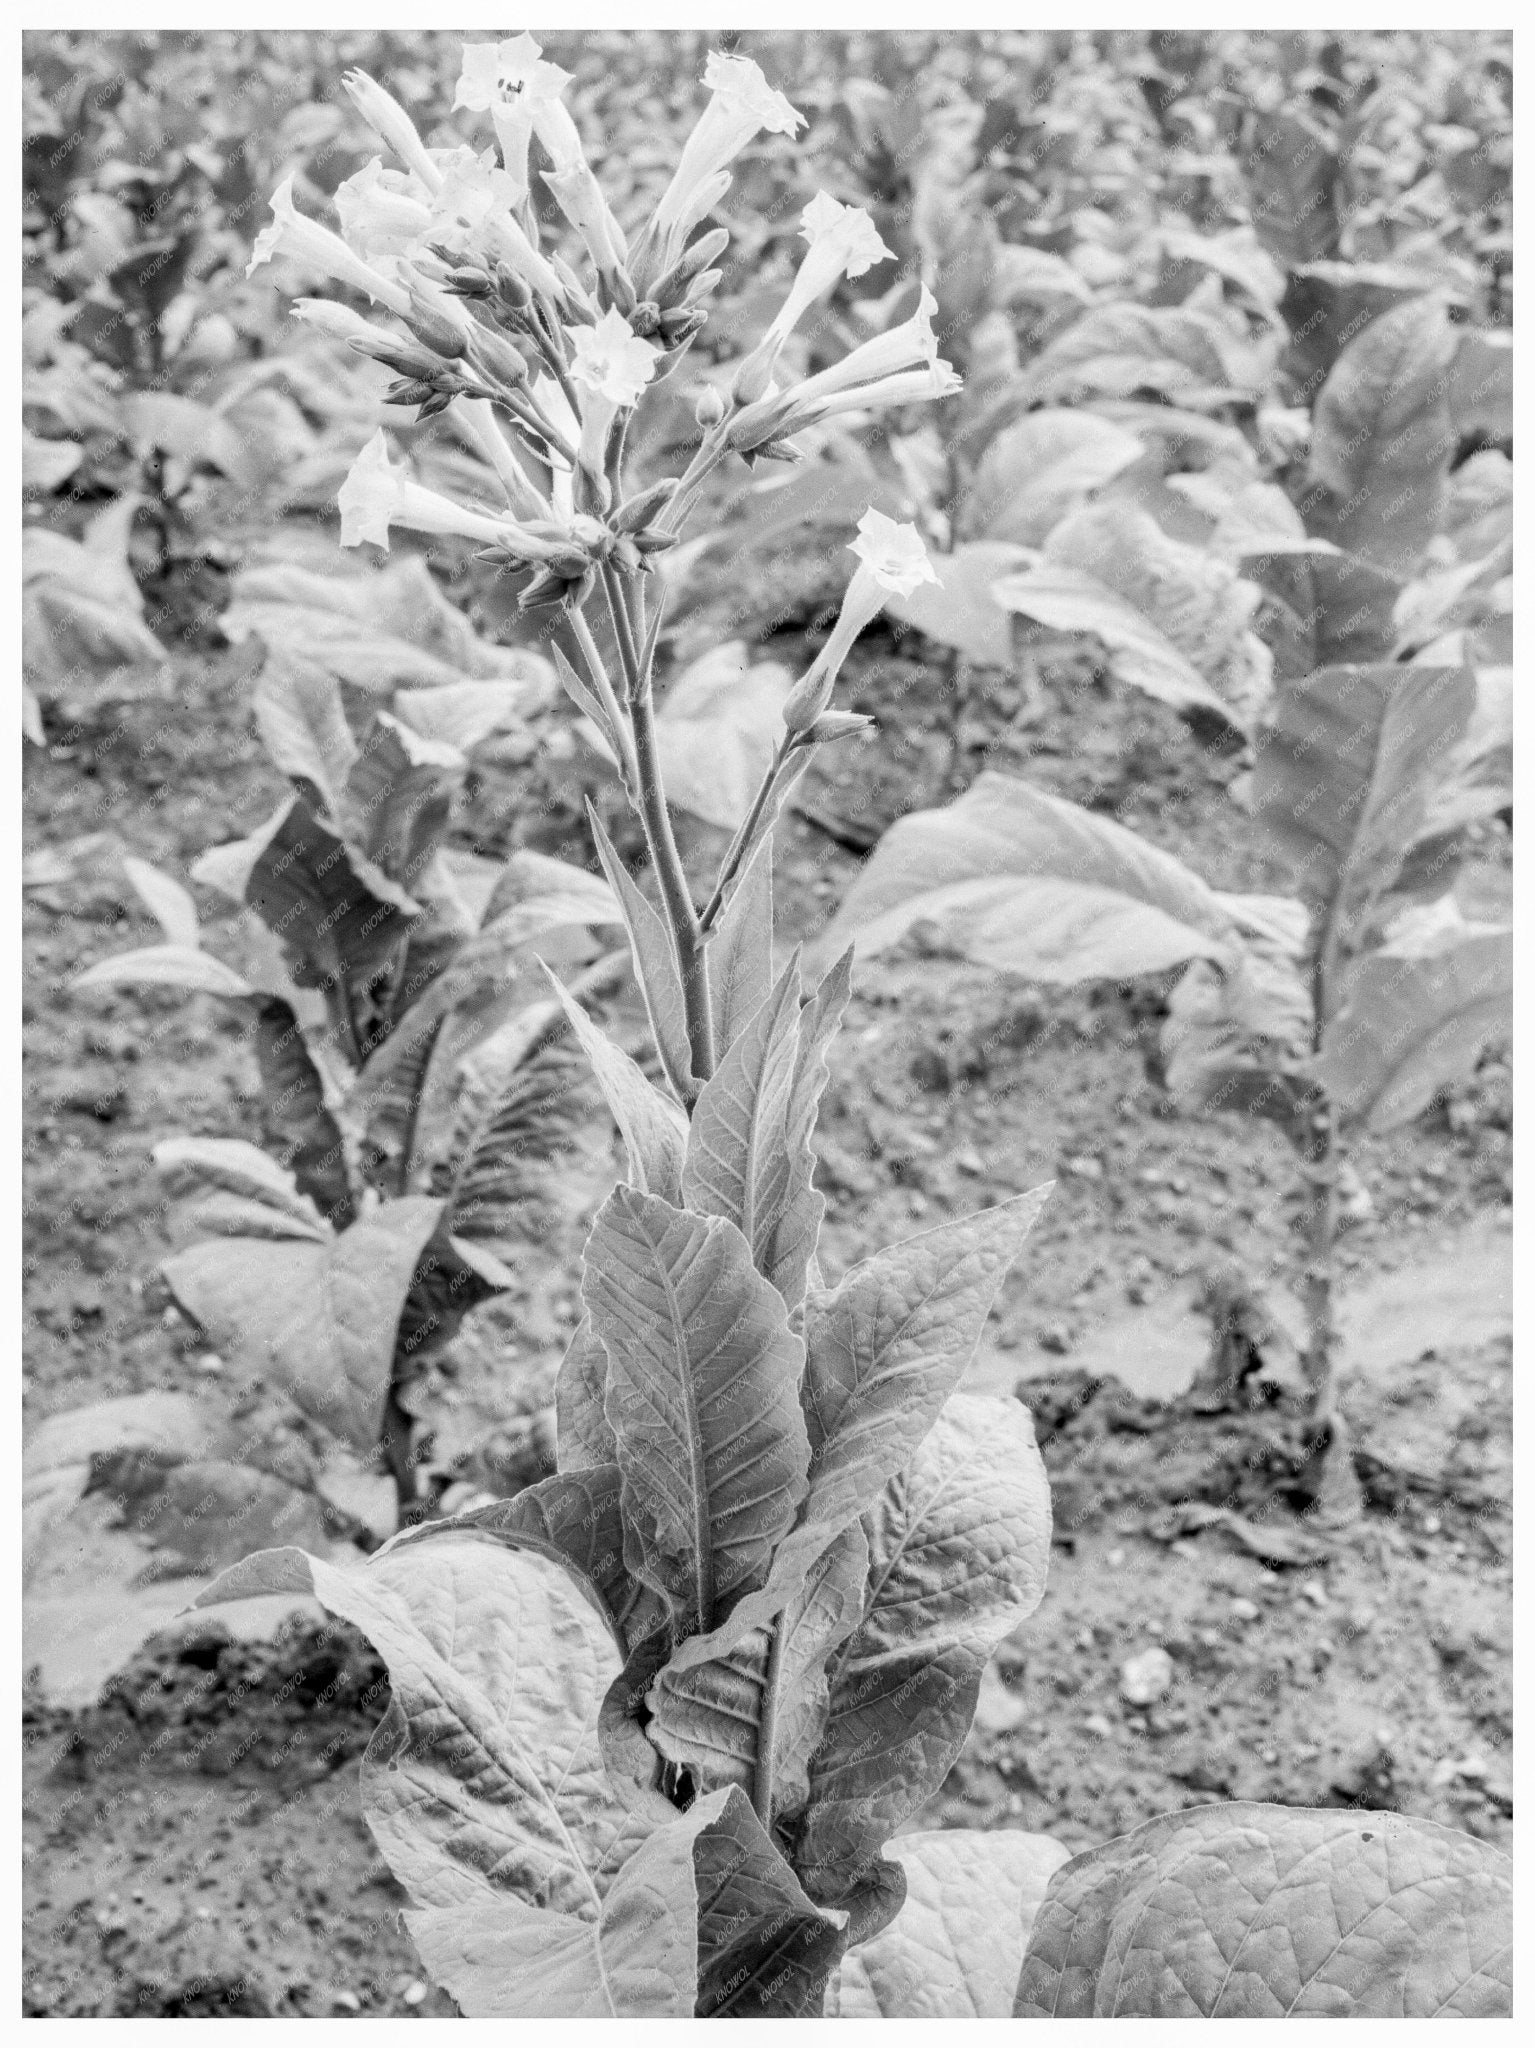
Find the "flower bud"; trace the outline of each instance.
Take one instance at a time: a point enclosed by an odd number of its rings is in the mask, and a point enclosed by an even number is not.
[[[735,405],[743,407],[755,403],[764,396],[771,379],[773,365],[771,354],[757,349],[746,358],[737,372],[731,387],[731,396]]]
[[[439,356],[451,360],[460,357],[465,353],[468,337],[467,332],[448,318],[415,286],[411,286],[409,322],[418,339]]]
[[[786,700],[782,712],[784,725],[791,734],[805,734],[825,712],[835,689],[836,673],[817,660],[795,686]]]
[[[636,337],[649,339],[659,331],[660,319],[660,308],[653,300],[648,298],[638,302],[628,317],[629,324]]]
[[[532,305],[533,294],[528,284],[504,262],[497,262],[494,273],[496,291],[502,302],[514,311],[522,312]]]
[[[430,351],[393,337],[375,339],[361,335],[348,338],[347,345],[356,352],[378,362],[399,376],[421,380],[433,378],[441,366],[441,359]]]
[[[657,280],[649,295],[660,305],[667,305],[680,296],[689,282],[701,272],[711,267],[729,245],[729,231],[721,227],[711,231],[694,244],[664,276]]]
[[[471,342],[472,359],[506,385],[517,387],[527,382],[528,366],[521,354],[510,342],[480,326],[476,329]]]
[[[697,402],[694,415],[696,423],[706,431],[715,427],[724,419],[726,408],[725,399],[718,390],[711,386],[703,391]]]
[[[828,744],[873,730],[875,721],[866,715],[846,711],[828,710],[820,715],[810,726],[799,733],[796,744],[806,746]]]
[[[492,289],[492,280],[485,272],[471,268],[457,268],[451,272],[444,281],[444,289],[452,295],[471,300],[483,300],[489,297]]]
[[[677,478],[666,478],[626,500],[615,512],[612,523],[617,531],[625,533],[632,532],[647,525],[652,517],[668,503],[677,486]]]
[[[665,552],[678,544],[680,535],[657,528],[645,528],[628,537],[641,556],[649,556]]]

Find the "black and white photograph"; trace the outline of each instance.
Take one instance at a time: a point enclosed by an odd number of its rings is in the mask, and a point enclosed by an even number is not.
[[[21,2016],[42,2019],[615,2020],[1503,2019],[1513,2014],[1513,34],[1507,27],[994,25],[641,25],[342,26],[60,25],[33,8],[20,38],[20,1280]]]

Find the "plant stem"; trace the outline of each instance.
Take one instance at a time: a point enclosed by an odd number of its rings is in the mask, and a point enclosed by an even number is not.
[[[639,812],[672,936],[682,988],[694,1079],[702,1083],[713,1075],[715,1063],[714,1027],[705,956],[705,943],[670,820],[660,764],[649,667],[641,665],[622,585],[611,569],[604,564],[601,575],[625,672],[639,788]]]
[[[1307,1111],[1307,1131],[1301,1159],[1306,1186],[1304,1300],[1308,1329],[1307,1378],[1310,1387],[1313,1417],[1318,1427],[1325,1426],[1331,1417],[1334,1398],[1335,1354],[1332,1271],[1337,1212],[1336,1114],[1331,1100],[1322,1094]]]
[[[707,935],[712,929],[722,907],[725,893],[755,844],[759,826],[781,769],[790,751],[790,736],[786,733],[760,785],[745,819],[737,831],[723,860],[714,889],[700,916],[700,928]]]
[[[776,1722],[785,1640],[785,1615],[781,1612],[773,1622],[758,1725],[758,1743],[752,1795],[754,1809],[764,1829],[771,1833]]]
[[[621,710],[609,675],[589,626],[578,607],[568,607],[571,630],[588,671],[588,676],[612,727],[612,739],[618,758],[619,769],[632,805],[637,807],[639,786],[638,772],[630,730]]]

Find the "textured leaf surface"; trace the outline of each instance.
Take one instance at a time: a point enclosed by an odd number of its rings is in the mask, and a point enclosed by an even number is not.
[[[1389,308],[1347,344],[1318,395],[1312,421],[1311,478],[1319,501],[1308,507],[1311,526],[1348,553],[1401,580],[1412,574],[1443,521],[1448,471],[1455,444],[1449,401],[1449,377],[1461,338],[1442,301],[1426,296]]]
[[[219,1349],[287,1392],[307,1415],[363,1452],[377,1444],[399,1321],[421,1252],[436,1226],[443,1205],[432,1199],[410,1198],[384,1205],[326,1243],[296,1238],[279,1241],[219,1238],[180,1252],[163,1262],[161,1270],[181,1306],[207,1330]]]
[[[942,1782],[968,1732],[984,1664],[995,1644],[1036,1606],[1044,1589],[1050,1538],[1049,1490],[1027,1411],[1018,1403],[955,1395],[910,1463],[864,1520],[871,1561],[863,1622],[832,1661],[828,1731],[810,1766],[810,1799],[794,1862],[812,1896],[834,1903],[845,1893],[849,1872],[867,1873],[885,1842]]]
[[[1056,1876],[1035,1921],[1014,2010],[1027,2017],[1492,2017],[1511,2011],[1511,1864],[1497,1849],[1453,1829],[1392,1813],[1296,1809],[1240,1801],[1158,1818],[1070,1862]]]
[[[832,1292],[810,1297],[805,1320],[807,1355],[802,1401],[810,1446],[809,1487],[797,1524],[780,1545],[764,1587],[746,1595],[723,1628],[680,1644],[674,1662],[679,1669],[722,1654],[745,1627],[759,1627],[797,1593],[813,1562],[840,1531],[871,1508],[884,1486],[915,1454],[965,1373],[1002,1280],[1048,1198],[1050,1183],[1013,1200],[917,1236],[861,1262]]]
[[[589,821],[604,870],[622,909],[636,976],[643,996],[653,1038],[673,1086],[684,1088],[692,1069],[683,992],[673,947],[665,924],[624,867],[594,812],[589,812]]]
[[[725,903],[705,955],[715,1023],[717,1051],[722,1058],[771,991],[773,983],[772,958],[773,914],[772,870],[773,844],[770,836],[763,841]]]
[[[772,1278],[774,1240],[796,1185],[809,1179],[813,1163],[809,1155],[792,1159],[786,1142],[786,1121],[799,1044],[799,972],[797,959],[786,968],[769,997],[749,1020],[700,1092],[688,1123],[681,1196],[690,1210],[727,1219],[743,1232],[758,1270]]]
[[[907,1834],[891,1844],[890,1854],[906,1871],[907,1898],[894,1922],[843,1958],[828,1994],[827,2016],[849,2018],[1009,2018],[1012,2014],[1018,1973],[1034,1919],[1054,1871],[1069,1860],[1069,1852],[1050,1837],[1008,1830],[989,1833],[958,1829]]]
[[[1071,983],[1094,978],[1126,979],[1198,958],[1227,959],[1240,942],[1236,927],[1213,890],[1183,864],[1122,827],[1016,779],[987,771],[947,809],[910,814],[887,832],[814,950],[824,960],[849,943],[870,955],[887,949],[919,920],[934,920],[946,942],[976,962],[1051,982]]]
[[[708,1627],[721,1608],[761,1581],[804,1496],[808,1446],[797,1394],[804,1348],[790,1332],[782,1298],[754,1269],[743,1234],[726,1220],[691,1215],[658,1198],[619,1187],[600,1210],[586,1250],[584,1292],[588,1312],[609,1359],[604,1405],[624,1479],[625,1517],[644,1553],[630,1564],[672,1602],[679,1626]]]
[[[1100,640],[1109,651],[1113,672],[1120,680],[1181,711],[1199,709],[1216,715],[1225,723],[1234,723],[1232,709],[1165,633],[1123,596],[1090,573],[1061,563],[1043,562],[1025,571],[1004,577],[992,586],[997,602],[1056,631],[1087,635]]]
[[[564,1355],[556,1379],[556,1409],[558,1460],[561,1471],[567,1472],[616,1462],[616,1439],[604,1411],[608,1356],[587,1315],[583,1316]]]
[[[1271,723],[1259,740],[1253,783],[1253,811],[1279,851],[1295,864],[1297,887],[1311,905],[1349,907],[1386,887],[1425,818],[1437,782],[1449,773],[1453,753],[1476,706],[1473,672],[1403,664],[1328,668],[1280,686]]]
[[[1319,1075],[1342,1116],[1387,1131],[1419,1114],[1439,1091],[1469,1076],[1486,1046],[1512,1035],[1513,937],[1505,931],[1475,934],[1440,950],[1407,958],[1382,950],[1360,961],[1345,981],[1342,1008],[1329,1024],[1319,1062]]]

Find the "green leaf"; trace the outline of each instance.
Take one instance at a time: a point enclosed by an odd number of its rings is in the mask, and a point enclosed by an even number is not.
[[[921,583],[909,595],[891,595],[884,607],[889,616],[917,629],[939,645],[953,647],[963,658],[982,666],[1010,669],[1013,663],[1013,620],[993,592],[998,580],[1018,570],[1027,559],[1022,549],[1008,540],[988,539],[963,542],[937,560],[938,583]]]
[[[776,1236],[797,1181],[809,1182],[812,1160],[791,1158],[786,1141],[786,1122],[799,1044],[799,971],[797,954],[699,1093],[686,1128],[681,1199],[690,1210],[727,1219],[744,1234],[758,1271],[773,1279]]]
[[[791,1165],[790,1187],[771,1241],[767,1273],[791,1308],[798,1306],[810,1277],[817,1272],[816,1251],[826,1201],[814,1185],[813,1137],[820,1103],[829,1075],[829,1054],[851,994],[852,951],[850,947],[831,967],[799,1014],[799,1044],[785,1118],[784,1146]]]
[[[617,1440],[604,1408],[608,1368],[606,1352],[588,1316],[583,1316],[568,1346],[555,1381],[558,1462],[562,1473],[615,1463],[617,1453]]]
[[[1034,1924],[1013,2010],[1017,2016],[1062,2018],[1497,2017],[1511,2013],[1512,1867],[1493,1846],[1440,1824],[1392,1813],[1302,1809],[1239,1801],[1160,1817],[1070,1862],[1054,1878]]]
[[[1512,1034],[1513,960],[1512,932],[1479,932],[1430,953],[1405,958],[1383,949],[1356,963],[1344,980],[1341,1005],[1326,1031],[1316,1073],[1343,1117],[1384,1132],[1416,1117],[1440,1091],[1469,1076],[1484,1049]]]
[[[1253,784],[1253,812],[1277,851],[1295,864],[1297,888],[1306,900],[1338,922],[1386,888],[1412,843],[1475,707],[1475,684],[1471,671],[1399,664],[1325,669],[1279,688],[1270,725],[1259,739]]]
[[[668,929],[622,864],[595,812],[588,806],[588,820],[602,865],[619,903],[629,940],[635,975],[641,989],[653,1037],[669,1079],[681,1095],[691,1094],[692,1059],[681,980]]]
[[[255,695],[254,710],[257,729],[270,758],[283,773],[314,790],[332,818],[340,817],[340,799],[359,752],[344,712],[339,686],[328,672],[300,665],[279,655],[268,657]]]
[[[467,762],[457,747],[424,736],[388,713],[379,712],[346,778],[342,812],[369,859],[391,877],[406,883],[421,874],[446,831],[452,804]]]
[[[1098,639],[1109,651],[1113,672],[1119,679],[1181,712],[1199,709],[1219,717],[1225,725],[1237,722],[1231,706],[1206,682],[1198,670],[1157,626],[1106,584],[1083,570],[1053,562],[1042,562],[1031,569],[1005,577],[992,586],[996,602],[1056,631],[1080,634]]]
[[[920,921],[933,921],[946,945],[980,964],[1060,984],[1154,973],[1194,958],[1230,961],[1240,950],[1240,933],[1216,893],[1182,863],[1118,825],[1015,779],[986,770],[962,797],[943,810],[909,814],[887,832],[812,952],[819,961],[852,943],[865,956],[885,951]]]
[[[309,1417],[362,1452],[372,1451],[378,1442],[399,1321],[421,1251],[435,1228],[442,1204],[420,1197],[385,1204],[324,1244],[303,1240],[218,1239],[172,1255],[160,1268],[182,1308],[209,1332],[218,1349],[267,1382],[282,1388]]]
[[[424,739],[453,748],[467,756],[493,733],[518,723],[521,711],[528,707],[528,684],[507,680],[484,682],[466,681],[429,688],[397,691],[393,704],[395,715]]]
[[[1313,415],[1310,463],[1311,501],[1304,505],[1310,528],[1400,582],[1413,574],[1443,522],[1454,438],[1448,400],[1448,381],[1460,338],[1441,299],[1425,296],[1385,310],[1347,344],[1318,395]]]
[[[828,1732],[810,1765],[810,1799],[793,1859],[811,1897],[835,1905],[850,1897],[850,1874],[867,1875],[886,1841],[942,1782],[967,1734],[985,1664],[996,1643],[1032,1611],[1043,1593],[1050,1543],[1049,1489],[1027,1411],[1020,1403],[956,1394],[913,1457],[864,1520],[871,1560],[863,1623],[831,1660]]]
[[[796,1593],[813,1562],[839,1532],[871,1508],[885,1486],[913,1458],[965,1374],[1002,1281],[1044,1205],[1053,1183],[879,1252],[852,1269],[834,1291],[810,1296],[805,1315],[806,1369],[801,1397],[810,1447],[809,1486],[795,1529],[780,1544],[765,1586],[746,1595],[723,1627],[680,1643],[673,1663],[680,1670],[724,1654],[746,1629],[764,1625]]]
[[[772,988],[773,893],[772,884],[773,844],[771,834],[763,840],[725,902],[707,948],[706,962],[715,1026],[717,1053],[722,1059],[755,1013],[766,1000]]]
[[[906,1872],[907,1898],[894,1922],[844,1956],[828,1993],[828,2016],[847,2018],[1010,2018],[1018,1974],[1034,1921],[1053,1872],[1069,1860],[1069,1852],[1048,1836],[1005,1830],[985,1834],[968,1828],[906,1834],[891,1845],[891,1855]]]
[[[653,1085],[633,1059],[602,1033],[551,970],[545,970],[594,1072],[626,1145],[630,1183],[641,1193],[653,1193],[673,1202],[681,1199],[685,1154],[690,1142],[688,1119],[677,1104]]]
[[[698,1893],[699,1981],[696,2010],[699,2017],[820,2017],[827,1980],[844,1947],[844,1932],[817,1910],[739,1790],[723,1793],[718,1819],[700,1838],[695,1863]]]
[[[262,1086],[263,1137],[274,1153],[292,1172],[301,1192],[312,1198],[323,1216],[339,1229],[352,1221],[353,1209],[344,1142],[326,1101],[324,1083],[292,1006],[280,997],[267,997],[256,1004],[255,1045]]]
[[[583,1292],[588,1312],[608,1357],[605,1405],[624,1479],[625,1520],[641,1551],[629,1564],[672,1603],[678,1632],[709,1626],[766,1576],[774,1549],[787,1531],[804,1496],[808,1446],[797,1394],[804,1348],[790,1332],[782,1298],[754,1269],[744,1236],[729,1222],[689,1214],[656,1197],[618,1187],[598,1214],[585,1254]]]
[[[151,864],[132,856],[124,856],[123,868],[136,892],[160,925],[168,943],[195,950],[200,944],[199,922],[194,901],[182,885]]]
[[[247,982],[217,958],[196,947],[169,943],[131,951],[94,964],[75,978],[74,988],[132,985],[161,985],[234,999],[248,997],[255,993]]]
[[[1112,480],[1146,452],[1142,443],[1126,430],[1089,412],[1046,408],[1027,414],[1002,432],[988,448],[980,464],[962,519],[966,536],[1036,547],[1043,545],[1054,527],[1089,494]]]
[[[151,1154],[160,1172],[214,1188],[278,1211],[301,1230],[324,1241],[326,1237],[317,1208],[308,1194],[299,1188],[295,1174],[256,1146],[244,1140],[178,1137],[157,1142]]]

